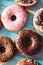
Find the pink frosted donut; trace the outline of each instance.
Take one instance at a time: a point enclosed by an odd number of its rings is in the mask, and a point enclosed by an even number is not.
[[[25,23],[26,23],[27,15],[24,9],[22,9],[24,8],[18,5],[11,5],[5,9],[2,14],[1,19],[3,24],[5,28],[11,31],[17,31],[24,27]]]

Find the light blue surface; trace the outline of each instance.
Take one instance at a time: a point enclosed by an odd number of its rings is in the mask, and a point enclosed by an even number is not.
[[[11,38],[13,41],[15,39],[18,32],[11,32],[7,30],[3,27],[4,28],[0,29],[0,36],[3,36],[1,35],[6,36],[7,36]],[[31,29],[37,32],[34,27],[33,24],[33,15],[29,13],[28,15],[28,19],[26,24],[24,28],[26,28]],[[2,3],[1,5],[0,3],[0,8],[1,6],[0,11],[0,15],[2,13],[3,9],[7,7],[9,5],[14,4],[16,3],[12,0],[0,0]],[[22,58],[26,58],[27,56],[24,56],[18,53],[16,57],[13,58],[15,59],[13,59],[9,62],[6,64],[3,65],[16,65],[17,62]],[[33,56],[28,56],[29,57],[35,59],[38,63],[39,61],[39,65],[43,65],[43,59],[38,58]],[[36,5],[32,7],[31,10],[36,11],[40,8],[36,7],[38,6]],[[43,7],[43,0],[40,0],[39,4],[40,3]],[[39,54],[42,54],[43,56],[43,48]],[[43,34],[38,33],[42,36],[43,36]]]

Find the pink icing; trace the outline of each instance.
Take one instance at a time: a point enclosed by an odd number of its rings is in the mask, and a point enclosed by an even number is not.
[[[5,27],[6,28],[9,30],[14,31],[20,30],[20,29],[24,27],[25,23],[26,23],[27,15],[24,9],[22,9],[24,8],[18,5],[12,5],[8,7],[3,11],[1,19],[3,24]],[[16,16],[16,20],[14,21],[11,20],[11,16],[14,15]]]

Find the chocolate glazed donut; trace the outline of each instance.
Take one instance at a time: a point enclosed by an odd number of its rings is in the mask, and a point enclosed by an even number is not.
[[[35,32],[31,30],[24,30],[18,34],[15,40],[15,44],[19,52],[25,55],[32,55],[36,54],[40,51],[42,44],[42,39],[40,35]]]
[[[38,65],[38,63],[34,60],[31,58],[25,58],[21,59],[20,61],[18,61],[16,65]]]
[[[4,63],[10,61],[8,60],[12,59],[15,54],[15,46],[11,39],[7,37],[1,36],[0,37],[0,63]]]

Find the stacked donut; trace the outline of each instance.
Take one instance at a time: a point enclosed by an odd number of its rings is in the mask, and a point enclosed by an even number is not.
[[[31,55],[29,56],[34,55],[38,53],[39,53],[42,47],[42,39],[40,35],[32,30],[26,30],[28,29],[24,30],[18,33],[18,34],[15,40],[14,39],[14,43],[10,38],[4,36],[0,36],[0,62],[3,63],[7,62],[15,55],[16,47],[19,52],[20,53],[27,56]],[[2,22],[3,24],[6,29],[15,32],[13,31],[17,31],[23,28],[26,23],[27,19],[27,14],[25,9],[23,8],[28,6],[30,6],[28,7],[32,6],[38,2],[38,0],[15,0],[17,3],[18,4],[20,5],[11,5],[6,8],[2,13],[0,20],[0,29],[2,26]],[[33,19],[33,24],[34,26],[38,31],[43,33],[43,8],[42,8],[38,10],[35,15]],[[19,65],[38,65],[38,63],[34,60],[29,58],[25,58],[21,60],[16,64]]]

